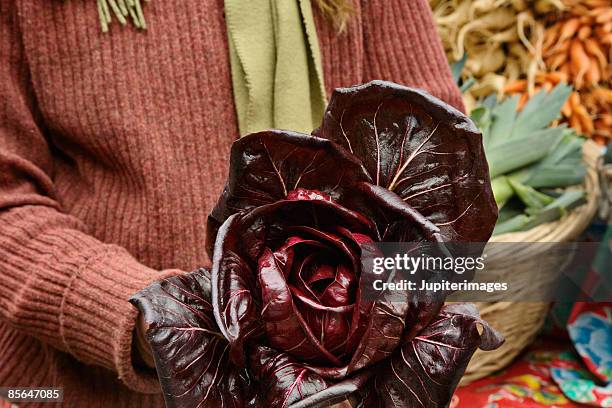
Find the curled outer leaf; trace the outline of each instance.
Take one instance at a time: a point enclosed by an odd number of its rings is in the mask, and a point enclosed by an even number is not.
[[[358,330],[362,335],[352,360],[347,368],[347,373],[351,373],[378,362],[390,356],[401,341],[405,326],[404,320],[409,307],[408,303],[397,302],[396,295],[393,300],[379,299],[373,304],[367,322],[361,324],[362,330]]]
[[[375,378],[374,385],[378,397],[384,407],[413,408],[419,407],[428,408],[447,407],[458,383],[464,372],[471,357],[477,348],[489,350],[499,347],[503,342],[502,336],[480,318],[476,306],[469,304],[452,304],[444,307],[436,318],[411,341],[406,344],[380,366],[379,373]],[[482,325],[483,333],[479,334],[478,325]]]
[[[369,181],[369,177],[359,160],[329,140],[289,131],[269,130],[245,136],[232,145],[228,180],[222,194],[208,219],[207,232],[207,249],[212,258],[212,250],[218,228],[229,216],[237,212],[285,199],[292,190],[304,189],[321,191],[336,201],[344,195],[347,189],[358,181]]]
[[[271,407],[286,408],[312,395],[328,389],[329,385],[323,378],[313,372],[306,366],[300,363],[290,356],[265,346],[255,346],[250,353],[250,371],[259,386],[262,407]]]
[[[373,374],[373,371],[364,371],[337,383],[319,392],[309,396],[291,405],[289,408],[306,408],[326,406],[331,406],[332,404],[341,402],[347,399],[347,397],[359,392],[366,384]]]
[[[355,190],[356,194],[351,198],[355,199],[360,192],[365,200],[358,202],[352,201],[358,207],[362,208],[376,219],[384,219],[385,231],[383,239],[392,240],[399,242],[418,242],[424,240],[436,242],[445,242],[440,228],[403,200],[398,195],[387,189],[379,186],[368,183],[360,183]]]
[[[213,309],[215,320],[223,336],[230,344],[230,352],[233,362],[240,366],[245,366],[244,344],[248,339],[258,334],[261,330],[261,323],[259,318],[260,302],[256,289],[256,276],[252,264],[239,250],[241,236],[235,232],[241,224],[241,220],[237,214],[230,217],[222,226],[219,231],[213,263],[211,285]]]
[[[364,85],[335,90],[324,116],[322,126],[312,133],[317,136],[331,140],[342,146],[362,161],[374,184],[385,188],[396,194],[412,209],[420,213],[439,229],[444,240],[484,242],[490,237],[497,215],[497,208],[493,199],[481,135],[471,120],[455,109],[436,98],[422,91],[383,81],[373,81]],[[406,219],[404,215],[393,217],[376,217],[384,240],[397,240],[397,235],[384,234],[391,229],[401,236],[407,226],[397,228],[397,219]],[[370,200],[360,200],[371,216],[381,209],[367,210]]]
[[[229,344],[217,329],[212,310],[211,297],[210,272],[206,269],[200,269],[191,273],[162,280],[153,284],[134,295],[130,300],[141,312],[149,326],[146,336],[152,349],[161,386],[167,407],[188,408],[218,406],[244,408],[254,403],[254,396],[247,371],[230,365],[228,352]]]

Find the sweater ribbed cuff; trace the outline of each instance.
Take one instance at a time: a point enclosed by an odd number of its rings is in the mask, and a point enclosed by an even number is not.
[[[90,257],[74,276],[64,294],[60,312],[60,332],[67,350],[81,361],[99,365],[116,370],[120,379],[129,387],[139,392],[150,393],[159,392],[159,384],[152,370],[144,371],[135,368],[132,359],[132,340],[138,312],[128,301],[130,296],[157,280],[180,274],[179,270],[156,271],[140,264],[124,250],[118,247],[112,246],[101,252]]]
[[[182,271],[171,269],[160,272],[141,264],[121,247],[104,243],[78,230],[82,226],[78,220],[44,206],[27,206],[0,213],[0,266],[3,281],[0,287],[0,315],[14,327],[55,347],[68,352],[84,363],[98,365],[117,372],[120,379],[130,388],[145,393],[159,392],[158,380],[152,370],[142,372],[135,369],[132,360],[132,339],[138,311],[127,301],[131,296],[154,281],[182,273]]]

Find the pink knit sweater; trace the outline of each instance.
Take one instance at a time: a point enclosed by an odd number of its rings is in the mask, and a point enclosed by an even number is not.
[[[204,249],[206,217],[225,180],[229,148],[238,133],[233,101],[222,0],[153,1],[145,6],[149,28],[145,33],[115,24],[107,35],[100,32],[95,1],[0,0],[0,386],[53,386],[65,388],[64,407],[161,407],[163,402],[154,372],[136,368],[132,360],[132,339],[136,312],[126,299],[155,279],[209,264]],[[461,108],[460,96],[454,86],[425,0],[355,0],[355,14],[346,33],[339,36],[316,12],[327,90],[378,78],[420,87]]]

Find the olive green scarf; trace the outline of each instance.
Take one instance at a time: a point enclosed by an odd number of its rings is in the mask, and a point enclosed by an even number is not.
[[[234,95],[239,127],[241,135],[272,128],[287,129],[309,133],[320,123],[326,103],[320,53],[310,0],[225,0],[225,10],[227,24]]]
[[[325,92],[318,39],[310,0],[225,0],[225,7],[234,97],[239,127],[241,135],[272,128],[287,129],[308,133],[320,124],[326,104]],[[113,17],[124,26],[130,20],[139,29],[147,29],[140,0],[97,0],[98,8],[103,31],[107,31]]]

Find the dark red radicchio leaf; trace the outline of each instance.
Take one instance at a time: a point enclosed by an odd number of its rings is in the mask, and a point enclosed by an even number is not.
[[[291,405],[289,408],[303,408],[328,407],[345,401],[353,395],[359,394],[361,390],[365,387],[368,381],[372,377],[373,373],[370,369],[369,371],[363,371],[341,381],[317,393],[311,395]],[[344,404],[341,406],[333,406],[337,408],[353,407],[352,405]]]
[[[347,188],[360,181],[371,181],[360,161],[340,147],[328,140],[290,131],[270,130],[245,136],[234,143],[231,152],[228,180],[223,192],[208,219],[206,248],[211,257],[217,231],[221,224],[231,215],[237,212],[285,199],[292,190],[306,189],[320,191],[336,201],[343,196]]]
[[[271,345],[298,357],[303,361],[326,364],[342,365],[341,359],[350,354],[353,348],[347,348],[347,339],[356,299],[354,295],[359,275],[359,244],[363,241],[372,242],[369,237],[356,233],[344,232],[342,227],[338,227],[340,234],[321,231],[308,226],[296,226],[289,229],[290,237],[282,247],[272,252],[268,247],[259,259],[259,277],[262,294],[262,320],[265,322],[267,337]],[[304,332],[306,337],[297,334]]]
[[[459,381],[463,375],[469,361],[476,349],[490,350],[499,347],[503,342],[502,336],[481,319],[475,306],[471,304],[451,304],[444,307],[432,323],[411,340],[399,348],[388,358],[367,370],[362,370],[343,380],[290,406],[290,408],[302,408],[323,407],[350,397],[355,407],[372,408],[396,407],[401,408],[440,408],[447,407]],[[478,329],[479,324],[482,328],[482,334]]]
[[[258,384],[262,407],[271,407],[286,408],[312,395],[327,389],[329,385],[325,380],[289,355],[264,346],[254,346],[250,352],[250,359],[249,370]]]
[[[279,201],[259,207],[251,211],[234,214],[228,218],[219,230],[215,246],[212,269],[212,297],[216,322],[222,334],[230,343],[232,361],[239,366],[245,365],[244,345],[250,339],[263,332],[262,312],[268,325],[288,325],[287,329],[298,327],[297,319],[299,315],[294,314],[294,301],[289,298],[288,288],[284,283],[277,285],[272,283],[278,280],[270,278],[258,282],[258,271],[260,267],[260,260],[267,248],[280,248],[295,228],[313,226],[316,230],[327,231],[336,230],[340,225],[357,234],[370,235],[374,233],[374,227],[367,219],[331,201],[323,199],[291,199]],[[292,333],[299,344],[306,341],[315,344],[311,334],[300,330]],[[269,261],[265,269],[264,278],[276,274],[280,278],[278,269],[271,260],[264,256]],[[271,310],[268,300],[262,300],[260,294],[262,287],[270,299],[279,299]],[[304,350],[307,355],[312,352],[312,347]]]
[[[457,110],[425,92],[382,81],[374,81],[364,85],[336,90],[326,111],[322,126],[312,134],[335,141],[362,161],[373,182],[362,182],[342,197],[342,204],[365,215],[376,222],[381,241],[418,242],[425,241],[443,243],[461,241],[486,242],[491,234],[497,218],[497,209],[493,196],[481,136],[472,121]],[[408,332],[413,336],[427,325],[437,314],[444,302],[444,293],[417,292],[406,301],[410,305],[405,321]],[[453,278],[439,274],[431,278],[448,280]]]
[[[423,230],[431,230],[431,225],[437,227],[443,241],[461,241],[486,242],[491,234],[497,217],[481,135],[471,120],[449,105],[422,91],[383,81],[373,81],[363,85],[335,90],[325,113],[322,126],[312,134],[331,140],[342,146],[362,161],[374,183],[396,194],[405,204],[404,209],[397,215],[397,205],[389,206],[389,202],[374,189],[361,189],[365,197],[355,198],[353,204],[343,204],[376,219],[383,241],[407,241],[432,240],[427,234],[414,234]],[[432,223],[426,226],[419,220],[411,219],[415,210]],[[415,223],[422,227],[420,231],[413,228]]]
[[[451,304],[445,306],[434,320],[412,340],[400,348],[390,359],[386,360],[379,366],[373,385],[378,399],[383,407],[412,408],[438,408],[447,407],[458,383],[463,375],[469,361],[476,349],[491,350],[501,346],[504,338],[479,317],[478,309],[472,304]],[[478,329],[479,324],[482,328],[482,335]]]
[[[367,366],[374,364],[383,359],[388,358],[401,342],[405,328],[405,320],[411,304],[407,302],[409,294],[406,292],[394,292],[387,291],[380,294],[375,301],[362,299],[359,306],[363,313],[354,315],[361,317],[361,322],[352,324],[356,329],[355,339],[359,339],[359,343],[351,361],[347,368],[347,373],[350,374]]]
[[[269,342],[279,349],[291,350],[293,354],[300,356],[303,360],[310,361],[320,355],[326,357],[328,363],[341,364],[336,356],[325,348],[320,336],[316,336],[305,320],[302,313],[298,310],[293,299],[292,292],[284,276],[280,265],[272,252],[267,248],[259,259],[259,276],[262,295],[262,312],[261,317],[266,327]],[[326,315],[322,311],[320,315]]]
[[[242,223],[238,213],[228,219],[220,228],[213,261],[211,285],[212,285],[212,301],[215,306],[213,310],[217,324],[222,334],[230,343],[230,351],[231,359],[239,366],[244,366],[245,362],[244,349],[244,343],[261,332],[262,328],[259,313],[261,301],[258,296],[256,274],[247,258],[239,252],[241,236],[235,232]]]
[[[218,330],[212,311],[211,298],[210,272],[204,268],[194,272],[166,279],[156,282],[134,295],[130,300],[141,312],[149,326],[146,336],[151,346],[155,361],[158,375],[166,403],[168,408],[225,407],[243,408],[255,406],[253,390],[246,370],[234,367],[229,361],[229,345]]]

